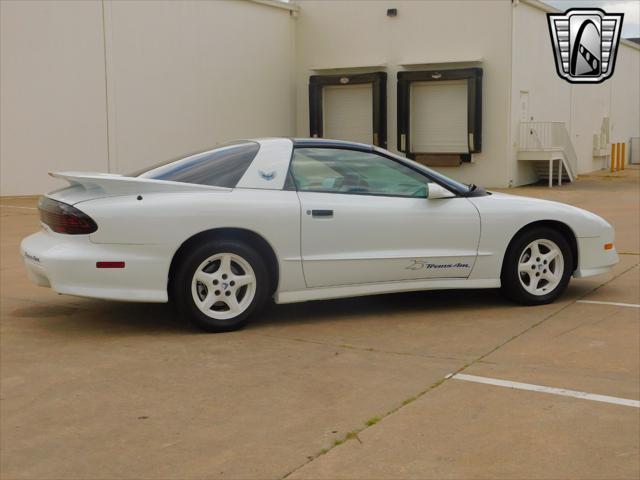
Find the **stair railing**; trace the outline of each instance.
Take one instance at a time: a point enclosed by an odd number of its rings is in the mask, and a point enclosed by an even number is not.
[[[572,179],[577,177],[577,156],[565,123],[563,122],[520,122],[519,143],[518,147],[520,151],[548,151],[561,150],[566,160],[565,165]]]
[[[567,167],[572,177],[576,179],[578,170],[578,159],[568,131],[565,124],[562,122],[554,122],[553,127],[553,135],[554,143],[562,148],[567,162]]]

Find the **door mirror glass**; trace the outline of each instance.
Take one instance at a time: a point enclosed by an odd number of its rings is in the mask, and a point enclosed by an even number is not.
[[[428,184],[428,199],[437,199],[450,198],[455,197],[455,194],[446,189],[438,184],[432,182]]]

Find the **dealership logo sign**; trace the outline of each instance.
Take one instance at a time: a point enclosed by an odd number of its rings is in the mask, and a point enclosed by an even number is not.
[[[623,19],[623,14],[609,14],[599,9],[571,9],[562,14],[547,14],[550,34],[555,58],[557,72],[560,77],[572,83],[600,83],[613,75]]]

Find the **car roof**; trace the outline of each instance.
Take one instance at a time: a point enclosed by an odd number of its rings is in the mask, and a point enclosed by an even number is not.
[[[369,151],[373,151],[373,147],[372,145],[355,142],[339,140],[319,138],[293,138],[292,140],[294,147],[301,148],[342,148]]]

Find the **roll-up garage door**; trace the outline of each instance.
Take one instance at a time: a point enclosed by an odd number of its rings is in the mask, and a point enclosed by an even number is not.
[[[411,119],[410,124],[411,151],[423,153],[469,153],[468,126],[468,88],[466,80],[450,80],[448,81],[436,81],[416,82],[411,84]]]
[[[355,84],[357,85],[334,86],[324,87],[323,100],[324,123],[323,128],[325,138],[353,141],[369,144],[373,142],[373,119],[372,84]]]

